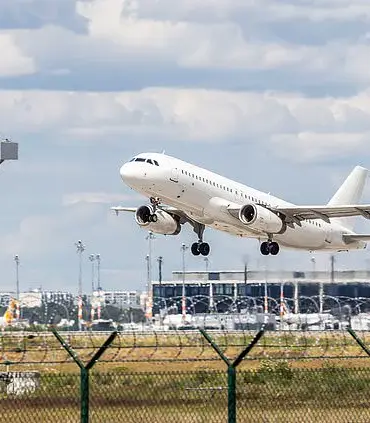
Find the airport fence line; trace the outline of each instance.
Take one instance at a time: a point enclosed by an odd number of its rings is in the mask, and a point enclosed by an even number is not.
[[[272,362],[266,361],[258,369],[247,371],[239,371],[237,381],[237,406],[235,420],[230,420],[228,416],[228,396],[227,376],[224,371],[214,370],[203,370],[184,372],[159,371],[155,372],[92,372],[91,376],[89,421],[97,423],[104,422],[132,422],[149,421],[153,423],[168,423],[172,422],[197,423],[210,422],[214,423],[231,421],[246,422],[284,422],[288,423],[305,422],[309,423],[324,422],[368,422],[370,418],[370,368],[350,368],[345,369],[332,365],[317,369],[291,369],[287,362]],[[32,422],[81,422],[79,394],[80,380],[79,374],[41,374],[38,386],[23,388],[23,392],[11,383],[7,385],[5,391],[0,392],[0,409],[3,421]]]
[[[99,359],[99,363],[112,364],[124,363],[132,366],[136,363],[173,363],[208,362],[211,367],[220,362],[219,355],[199,330],[181,330],[163,331],[159,330],[127,331],[119,332],[103,355]],[[368,358],[366,352],[355,342],[348,330],[334,331],[299,331],[295,330],[269,331],[266,326],[265,333],[244,361],[248,362],[268,359],[298,361],[307,360],[338,359],[343,358],[355,360]],[[73,360],[51,331],[7,331],[0,332],[0,366],[9,364],[12,368],[38,365],[68,367]],[[76,353],[82,362],[87,362],[107,339],[111,332],[78,332],[59,332]],[[249,345],[258,330],[207,330],[217,344],[222,353],[235,359],[242,349]],[[365,345],[370,344],[370,332],[356,330]]]
[[[129,362],[120,360],[115,344],[123,333],[98,334],[98,338],[92,339],[90,334],[70,336],[56,331],[49,333],[53,340],[47,338],[54,348],[46,352],[41,350],[42,366],[37,368],[36,354],[31,367],[28,357],[25,371],[20,371],[18,365],[7,360],[0,361],[8,369],[0,374],[0,409],[2,417],[30,423],[34,421],[93,422],[135,422],[145,419],[154,422],[259,422],[263,421],[306,422],[364,422],[370,421],[370,364],[367,364],[370,354],[364,334],[358,334],[349,328],[346,334],[346,344],[352,342],[352,348],[362,352],[365,359],[359,360],[359,355],[346,366],[343,353],[337,355],[335,349],[343,347],[341,343],[330,345],[334,350],[329,357],[337,359],[314,359],[310,355],[309,366],[302,368],[296,365],[299,360],[297,355],[288,356],[279,354],[259,355],[251,360],[252,353],[263,344],[266,348],[276,340],[277,334],[268,333],[263,326],[257,333],[223,333],[201,330],[196,334],[179,334],[163,341],[163,356],[171,352],[171,345],[203,339],[203,348],[213,351],[217,360],[224,365],[223,369],[212,370],[209,365],[208,355],[196,357],[204,366],[195,370],[189,366],[186,370],[175,371],[166,369],[170,362],[177,363],[177,358],[171,356],[171,361],[153,361],[150,371],[143,372],[140,367],[148,362],[146,354],[132,362],[136,367],[129,368]],[[2,344],[2,351],[10,352],[10,344],[17,354],[24,354],[29,345],[35,355],[37,334],[18,334],[17,342],[9,335],[12,342]],[[55,355],[56,346],[70,358],[69,373],[48,368],[51,361],[45,361],[45,353]],[[318,345],[306,333],[294,334],[303,337],[306,343],[305,348],[297,347],[300,353]],[[106,369],[107,359],[126,364]],[[284,334],[286,342],[296,340],[289,334]],[[280,347],[286,346],[280,339]],[[189,359],[188,366],[195,363]],[[345,333],[340,333],[342,341]],[[89,344],[94,340],[94,348]]]

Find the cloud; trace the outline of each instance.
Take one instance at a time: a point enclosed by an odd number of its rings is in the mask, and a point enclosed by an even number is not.
[[[370,132],[366,133],[316,133],[302,132],[297,134],[280,134],[271,137],[272,147],[276,154],[283,157],[294,158],[295,161],[313,161],[317,162],[323,158],[337,160],[341,157],[348,157],[350,155],[355,155],[364,150],[370,143]]]
[[[118,203],[128,201],[132,201],[133,197],[125,195],[119,194],[99,192],[88,192],[84,193],[72,193],[64,195],[63,200],[63,206],[70,206],[75,205],[81,203],[88,203],[107,204]]]
[[[128,140],[152,140],[158,142],[173,140],[180,142],[228,143],[232,140],[248,144],[271,145],[276,153],[294,156],[297,148],[302,149],[301,159],[309,160],[330,156],[332,150],[336,144],[338,153],[357,152],[367,143],[370,130],[369,90],[352,97],[324,98],[308,98],[296,93],[278,93],[236,92],[182,89],[153,88],[136,92],[102,93],[27,91],[0,91],[0,122],[5,133],[15,132],[47,134],[52,130],[54,142],[100,143],[105,138],[105,144],[119,145]]]
[[[0,27],[4,29],[20,29],[31,28],[29,29],[39,28],[47,24],[57,23],[59,25],[77,31],[83,31],[85,26],[85,21],[82,16],[78,14],[76,8],[78,3],[84,1],[70,0],[14,0],[10,1],[4,1],[0,2]]]
[[[11,33],[0,32],[0,50],[1,54],[0,67],[0,77],[30,74],[36,72],[36,67],[33,58],[23,54],[20,48],[16,44],[13,38]]]
[[[310,8],[286,3],[278,4],[268,1],[262,3],[233,1],[229,4],[223,1],[200,3],[190,1],[180,5],[164,2],[149,2],[114,0],[78,1],[75,11],[86,24],[86,32],[77,32],[63,26],[63,20],[50,21],[36,29],[16,32],[17,46],[35,62],[40,71],[36,77],[24,82],[34,87],[56,86],[71,89],[78,86],[90,90],[100,85],[102,89],[117,90],[131,86],[216,86],[222,82],[224,86],[235,89],[248,85],[271,89],[287,89],[298,85],[302,91],[312,91],[314,87],[321,92],[348,89],[355,90],[370,83],[370,77],[366,69],[366,59],[369,55],[370,49],[367,25],[368,15],[359,13],[365,5],[360,2],[356,3],[356,11],[353,15],[353,24],[343,36],[334,28],[332,37],[317,39],[315,43],[308,43],[318,32],[314,26],[309,33],[302,33],[307,26],[305,20],[298,25],[296,20],[301,17],[316,25],[323,23],[325,30],[333,24],[325,10],[332,10],[337,14],[334,22],[349,19],[347,14],[337,12],[345,10],[345,5],[320,7],[315,2],[310,5],[317,11],[316,15],[310,16]],[[108,80],[102,76],[108,71],[113,77]],[[214,11],[208,14],[212,6]]]

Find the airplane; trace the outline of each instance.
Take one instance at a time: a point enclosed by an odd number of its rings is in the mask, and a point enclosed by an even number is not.
[[[312,251],[344,251],[365,249],[370,238],[370,234],[358,234],[354,232],[354,216],[361,216],[370,220],[370,205],[358,204],[362,195],[369,170],[357,165],[332,198],[327,205],[316,205],[298,206],[263,192],[257,190],[200,167],[162,153],[140,153],[120,167],[120,176],[125,184],[148,198],[149,202],[138,207],[110,207],[114,212],[133,212],[137,225],[154,233],[166,235],[178,235],[185,223],[190,224],[199,239],[191,245],[192,254],[207,256],[210,252],[210,247],[203,237],[205,228],[208,227],[223,231],[239,237],[254,238],[260,241],[260,251],[262,255],[278,255],[280,247]]]

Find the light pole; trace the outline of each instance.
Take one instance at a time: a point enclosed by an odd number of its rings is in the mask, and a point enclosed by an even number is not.
[[[209,259],[210,258],[206,257],[204,259],[205,265],[205,269],[207,273],[208,271],[209,263]]]
[[[157,260],[158,262],[159,281],[159,290],[160,298],[162,295],[162,273],[163,257],[161,256],[159,256]]]
[[[186,302],[185,283],[185,253],[188,248],[183,242],[181,247],[182,253],[182,318],[184,322],[186,318]]]
[[[19,266],[20,262],[19,255],[15,255],[14,258],[16,265],[16,298],[18,302],[19,300],[20,293],[19,284]]]
[[[79,296],[82,296],[82,254],[85,250],[85,247],[81,240],[79,240],[75,245],[77,249],[77,253],[79,254],[79,277],[78,292]]]
[[[100,291],[102,289],[101,284],[100,277],[100,273],[101,255],[100,254],[96,254],[95,257],[96,262],[97,260],[97,290]]]
[[[92,264],[91,285],[92,291],[92,295],[94,292],[94,282],[95,270],[95,266],[94,261],[95,263],[95,258],[94,254],[90,254],[89,256],[89,260],[90,260]]]
[[[83,306],[82,297],[82,255],[85,249],[85,247],[81,240],[80,240],[76,243],[75,243],[77,250],[78,255],[79,253],[79,274],[78,295],[78,318],[79,330],[81,330],[82,326],[82,316],[83,318],[82,311]]]
[[[154,235],[152,231],[149,231],[148,235],[145,240],[148,240],[148,254],[146,258],[147,262],[147,294],[149,297],[149,293],[151,289],[152,277],[152,240],[155,239]]]

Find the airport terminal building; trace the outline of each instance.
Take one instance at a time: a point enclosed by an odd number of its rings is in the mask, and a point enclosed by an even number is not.
[[[153,307],[153,314],[157,314],[163,308],[172,308],[177,312],[181,313],[181,300],[185,292],[187,313],[208,313],[214,311],[221,313],[238,312],[250,307],[267,307],[269,312],[278,312],[282,295],[285,303],[292,312],[311,313],[321,312],[326,308],[342,304],[361,303],[361,312],[370,311],[370,291],[370,271],[335,271],[331,272],[319,271],[282,271],[278,272],[254,271],[190,271],[183,274],[180,270],[173,272],[171,281],[156,281],[152,283]]]

